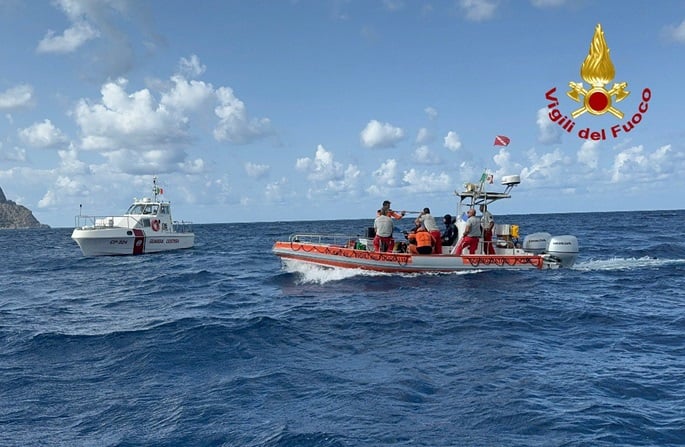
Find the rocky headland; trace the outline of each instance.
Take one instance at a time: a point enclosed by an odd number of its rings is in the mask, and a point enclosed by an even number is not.
[[[16,229],[39,228],[49,228],[49,226],[41,223],[35,218],[30,210],[25,207],[5,198],[5,194],[0,187],[0,229]]]

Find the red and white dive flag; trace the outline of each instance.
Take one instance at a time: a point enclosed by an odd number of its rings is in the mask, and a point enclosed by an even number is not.
[[[499,135],[495,137],[494,146],[507,146],[510,142],[510,138],[509,138],[505,136]]]

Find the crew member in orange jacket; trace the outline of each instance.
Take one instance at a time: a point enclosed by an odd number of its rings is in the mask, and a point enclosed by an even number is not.
[[[434,253],[438,254],[442,254],[442,244],[441,233],[439,228],[436,223],[434,217],[430,213],[430,209],[426,207],[419,216],[416,220],[416,225],[421,225],[430,233],[433,238],[434,244]]]
[[[434,239],[431,235],[425,228],[426,227],[421,226],[415,233],[411,233],[408,237],[410,242],[409,249],[410,253],[415,254],[431,254],[433,251]],[[411,240],[415,240],[416,242],[414,245]]]

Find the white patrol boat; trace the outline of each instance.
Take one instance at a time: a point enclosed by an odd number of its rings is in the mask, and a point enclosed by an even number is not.
[[[88,216],[79,214],[75,219],[76,223],[71,237],[78,244],[84,256],[127,255],[134,255],[189,248],[194,246],[194,235],[191,222],[173,220],[171,212],[171,205],[169,201],[158,200],[158,196],[164,193],[163,189],[157,186],[157,177],[153,177],[153,198],[134,199],[133,203],[123,215],[117,216]]]
[[[276,241],[273,247],[274,254],[280,257],[284,263],[300,262],[328,267],[369,270],[390,273],[435,273],[480,270],[505,269],[509,270],[570,268],[575,263],[579,251],[577,237],[570,235],[554,236],[545,232],[531,233],[520,241],[518,224],[496,224],[493,233],[494,254],[485,254],[483,240],[479,240],[476,252],[471,254],[466,247],[461,254],[456,254],[462,237],[451,246],[443,246],[443,253],[423,255],[407,253],[396,245],[392,252],[373,252],[373,228],[369,228],[364,236],[309,234],[294,234],[286,241]],[[466,183],[464,192],[454,192],[460,198],[457,213],[457,226],[460,236],[465,233],[466,219],[460,218],[466,210],[510,198],[512,188],[520,183],[520,175],[510,175],[502,178],[503,192],[486,192],[484,174],[479,184]]]

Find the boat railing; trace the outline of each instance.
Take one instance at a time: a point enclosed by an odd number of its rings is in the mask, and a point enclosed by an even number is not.
[[[174,221],[173,224],[173,230],[178,233],[191,233],[192,231],[192,222],[186,221]]]
[[[75,218],[75,228],[82,229],[101,229],[118,227],[129,228],[134,228],[139,222],[137,219],[131,216],[102,216],[78,215]]]
[[[289,237],[290,242],[310,243],[351,248],[361,248],[358,246],[359,236],[344,234],[294,234]]]

